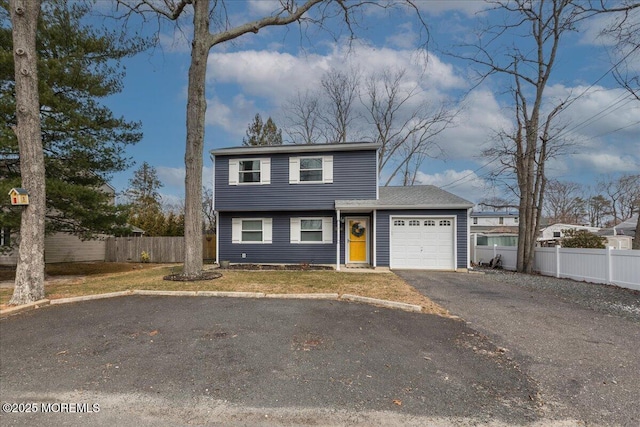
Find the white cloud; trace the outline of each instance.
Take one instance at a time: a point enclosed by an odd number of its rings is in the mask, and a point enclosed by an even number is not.
[[[624,172],[631,173],[638,173],[640,170],[640,160],[636,155],[635,159],[632,155],[613,154],[606,152],[591,152],[589,153],[580,153],[573,156],[574,161],[582,168],[597,173],[604,174]]]
[[[476,172],[469,170],[455,171],[457,170],[448,169],[441,173],[429,174],[423,172],[419,172],[417,178],[417,183],[422,184],[434,185],[454,194],[473,202],[477,203],[487,195],[488,183],[481,177],[476,174]]]
[[[402,49],[410,49],[415,47],[417,42],[419,39],[419,34],[413,30],[413,26],[411,22],[407,22],[399,25],[397,27],[398,32],[387,37],[386,41],[387,45]]]
[[[185,173],[184,168],[178,168],[172,167],[160,166],[155,168],[160,182],[166,187],[177,187],[184,186]]]
[[[483,150],[493,141],[497,132],[501,130],[508,130],[511,125],[511,121],[492,93],[483,89],[478,89],[467,97],[462,106],[460,112],[452,125],[440,135],[440,144],[446,155],[447,159],[471,159],[478,158]]]
[[[159,37],[159,42],[163,51],[167,53],[191,53],[191,44],[190,40],[191,36],[191,30],[187,28],[173,28],[172,33],[160,32]]]
[[[241,135],[244,136],[248,125],[253,119],[256,113],[266,116],[267,115],[260,111],[253,100],[247,98],[242,94],[237,94],[231,100],[229,105],[223,103],[220,98],[216,97],[208,101],[208,105],[205,119],[207,125],[219,126],[227,132],[236,137]]]
[[[248,5],[248,13],[254,16],[265,16],[270,15],[277,10],[281,10],[282,6],[280,2],[276,0],[249,0]]]
[[[487,8],[487,4],[481,1],[459,0],[431,0],[429,1],[419,1],[415,3],[421,11],[426,12],[432,15],[440,15],[446,12],[460,12],[470,17],[474,16],[475,14],[484,10]]]

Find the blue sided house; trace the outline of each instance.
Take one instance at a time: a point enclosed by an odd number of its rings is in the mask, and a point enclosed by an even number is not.
[[[342,143],[336,144],[291,145],[224,148],[211,151],[214,167],[214,207],[217,217],[217,259],[234,263],[329,264],[340,270],[341,266],[363,266],[402,269],[464,270],[469,267],[469,216],[473,203],[433,186],[379,187],[377,170],[379,143]]]

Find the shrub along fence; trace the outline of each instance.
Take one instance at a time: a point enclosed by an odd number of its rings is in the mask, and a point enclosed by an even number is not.
[[[176,237],[111,237],[106,240],[106,252],[105,261],[110,262],[142,262],[142,253],[147,253],[149,262],[156,263],[177,263],[184,262],[184,237],[180,236]],[[215,235],[207,235],[202,238],[204,260],[215,260],[216,254],[216,239]]]
[[[611,284],[631,289],[640,290],[640,250],[592,249],[556,248],[535,248],[534,265],[534,270],[540,274],[595,283]],[[488,262],[497,255],[501,254],[502,268],[510,270],[516,270],[517,247],[483,246],[475,246],[474,262]]]

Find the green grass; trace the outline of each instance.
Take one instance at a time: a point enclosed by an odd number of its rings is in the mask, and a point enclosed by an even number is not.
[[[159,266],[151,264],[137,264],[113,265],[113,269],[109,269],[110,263],[97,263],[104,265],[89,267],[78,264],[68,264],[68,270],[58,264],[54,274],[47,272],[51,276],[69,275],[78,277],[54,283],[47,284],[45,288],[46,298],[53,299],[84,295],[89,295],[137,289],[152,290],[224,291],[259,292],[276,294],[295,293],[327,293],[350,294],[409,303],[423,306],[423,311],[445,315],[446,310],[434,303],[393,273],[357,273],[330,271],[263,271],[221,270],[222,278],[205,281],[184,282],[163,280],[163,276],[178,272],[181,266]],[[0,306],[5,307],[11,296],[13,289],[1,288],[0,293]],[[84,276],[81,271],[88,272]]]

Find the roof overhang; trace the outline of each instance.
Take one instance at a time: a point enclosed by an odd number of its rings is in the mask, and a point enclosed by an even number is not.
[[[380,143],[359,142],[357,143],[319,144],[289,144],[273,146],[249,146],[233,147],[211,150],[210,153],[212,156],[231,155],[261,154],[284,153],[307,153],[320,152],[353,151],[377,150],[381,147]]]
[[[344,211],[381,210],[423,210],[446,209],[468,209],[474,206],[471,204],[413,204],[409,205],[405,204],[383,204],[378,201],[374,200],[369,201],[365,200],[335,200],[335,208]]]

